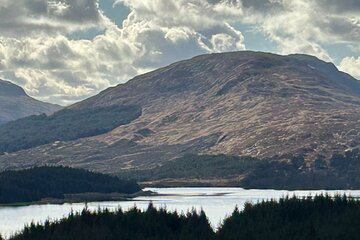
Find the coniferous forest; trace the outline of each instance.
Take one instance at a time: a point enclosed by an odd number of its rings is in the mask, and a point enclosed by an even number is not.
[[[80,213],[72,213],[65,219],[54,222],[48,221],[41,225],[37,224],[32,224],[26,227],[17,235],[12,237],[11,240],[80,240],[84,239],[89,240],[174,240],[178,239],[187,240],[283,240],[326,240],[359,239],[360,233],[360,201],[351,198],[338,196],[334,198],[327,196],[317,196],[300,199],[295,197],[282,199],[278,201],[265,201],[255,204],[247,203],[242,211],[236,209],[231,216],[226,219],[216,232],[211,227],[204,212],[192,211],[184,215],[162,209],[155,209],[151,203],[147,210],[143,212],[136,208],[124,212],[120,210],[113,212],[106,210],[100,210],[96,212],[91,212],[85,209]]]
[[[87,171],[80,169],[76,169],[65,167],[39,167],[25,170],[15,171],[7,171],[0,173],[0,204],[32,202],[40,200],[44,198],[53,198],[60,199],[64,198],[66,194],[93,193],[120,193],[129,194],[141,191],[140,186],[134,182],[120,179],[116,177]]]
[[[31,116],[14,121],[8,123],[0,126],[0,154],[7,152],[13,152],[59,141],[66,141],[75,140],[81,138],[99,135],[107,132],[121,125],[126,124],[139,117],[142,111],[139,106],[111,106],[107,107],[83,109],[81,110],[63,109],[49,116],[44,114]]]
[[[134,208],[126,212],[119,210],[115,212],[111,212],[105,210],[93,213],[85,209],[79,214],[70,214],[68,218],[55,223],[51,223],[47,222],[43,225],[38,225],[32,224],[24,229],[20,234],[10,239],[13,240],[69,240],[148,240],[175,240],[179,239],[184,240],[190,239],[203,240],[214,239],[215,235],[203,211],[199,214],[194,211],[184,215],[169,212],[164,209],[157,210],[150,204],[147,211],[143,212],[136,208]]]

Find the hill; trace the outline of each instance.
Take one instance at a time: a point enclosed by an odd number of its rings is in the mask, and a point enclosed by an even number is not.
[[[236,178],[233,174],[224,174],[215,180],[220,182],[224,179],[232,185],[269,186],[265,183],[276,184],[279,188],[286,187],[291,176],[294,186],[306,185],[308,189],[320,182],[324,187],[333,186],[341,176],[341,187],[346,188],[359,186],[353,179],[360,170],[350,168],[348,160],[343,163],[341,169],[332,161],[339,156],[352,156],[351,159],[358,159],[357,155],[360,144],[359,124],[360,120],[360,82],[349,75],[339,71],[333,64],[324,62],[312,56],[304,55],[292,55],[284,56],[266,53],[246,51],[204,55],[176,63],[149,73],[138,76],[128,82],[106,90],[91,98],[73,105],[67,108],[74,111],[115,106],[139,106],[142,111],[140,116],[101,135],[69,141],[56,142],[0,156],[0,169],[13,169],[49,163],[90,169],[102,172],[116,174],[132,171],[153,170],[182,157],[186,154],[214,156],[221,154],[229,156],[247,156],[270,163],[266,168],[260,166],[246,171],[239,171]],[[211,176],[200,176],[204,180],[214,180]]]
[[[59,167],[41,167],[18,171],[7,171],[0,173],[0,204],[17,203],[34,202],[39,201],[45,198],[64,199],[69,195],[73,194],[90,193],[114,193],[131,194],[141,191],[141,189],[136,183],[128,181],[121,180],[116,177],[109,176],[102,174],[89,172],[84,170]]]
[[[32,98],[28,96],[22,88],[8,81],[4,81],[0,79],[0,125],[10,121],[22,118],[27,116],[34,115],[43,114],[41,113],[50,114],[62,108],[60,106],[56,105],[39,101]]]

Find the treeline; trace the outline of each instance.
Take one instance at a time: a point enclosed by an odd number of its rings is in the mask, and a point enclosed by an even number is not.
[[[217,155],[207,155],[187,154],[174,160],[168,161],[159,166],[148,169],[136,170],[138,169],[122,170],[118,173],[119,177],[125,179],[133,179],[140,182],[155,181],[166,186],[167,182],[173,183],[180,179],[191,184],[193,179],[200,180],[231,180],[231,186],[236,186],[251,189],[286,189],[290,190],[309,189],[360,189],[360,179],[358,176],[360,169],[360,149],[354,149],[343,154],[335,154],[329,159],[319,158],[312,162],[306,161],[303,155],[289,157],[288,161],[281,161],[277,158],[271,159],[259,159],[247,156],[234,156],[221,154]],[[199,184],[198,182],[194,181],[194,185]]]
[[[39,167],[30,169],[18,171],[8,171],[0,173],[0,204],[13,203],[32,202],[40,200],[44,198],[54,198],[63,199],[65,194],[71,194],[95,192],[98,193],[113,193],[113,192],[130,194],[142,190],[136,182],[121,180],[119,178],[98,173],[95,173],[84,170],[64,167]]]
[[[70,214],[67,218],[54,223],[47,221],[42,225],[38,225],[32,224],[28,226],[19,234],[10,240],[106,240],[189,240],[193,239],[200,240],[205,240],[214,239],[214,233],[206,217],[204,212],[198,213],[194,211],[190,212],[186,215],[180,215],[175,212],[171,213],[163,209],[157,210],[151,204],[147,210],[143,212],[136,208],[134,208],[126,212],[119,210],[115,212],[110,212],[107,210],[100,211],[93,213],[85,209],[79,214]]]
[[[0,126],[0,153],[17,151],[22,149],[26,149],[57,141],[66,141],[103,134],[121,125],[126,124],[139,117],[142,112],[141,108],[137,106],[115,106],[83,109],[67,109],[61,110],[52,115],[48,116],[44,114],[40,115],[36,115],[10,122]]]
[[[222,178],[225,176],[229,178],[238,176],[248,171],[252,170],[265,164],[265,162],[255,158],[246,156],[231,156],[222,154],[216,155],[205,155],[187,154],[182,157],[176,159],[165,163],[162,166],[146,170],[135,170],[121,171],[119,174],[120,177],[126,179],[134,179],[138,181],[143,181],[165,179],[170,178],[174,179],[185,178],[193,179],[194,178],[202,178],[206,179],[213,178]]]
[[[259,239],[276,240],[338,240],[359,239],[360,233],[360,202],[351,198],[343,197],[318,196],[314,198],[300,199],[295,197],[282,199],[279,201],[265,201],[255,205],[250,204],[246,204],[244,211],[235,210],[231,217],[225,220],[218,233],[218,239],[231,240],[239,239],[244,240],[261,240]]]
[[[341,197],[318,196],[314,198],[309,197],[304,199],[294,198],[286,198],[279,201],[266,201],[256,204],[247,203],[242,211],[236,209],[231,216],[226,219],[215,233],[211,227],[204,212],[191,211],[185,215],[174,212],[169,212],[164,209],[155,209],[151,203],[147,211],[143,212],[136,208],[124,212],[120,210],[113,212],[106,210],[91,212],[85,209],[79,214],[71,213],[68,218],[53,222],[46,221],[43,225],[33,224],[26,227],[17,235],[10,240],[68,240],[75,239],[80,240],[84,239],[89,240],[166,240],[170,239],[193,240],[282,240],[338,240],[359,239],[360,233],[360,202],[351,198]]]
[[[337,154],[333,155],[329,160],[320,158],[310,163],[301,156],[291,158],[290,161],[264,161],[264,164],[256,168],[248,174],[241,182],[241,186],[247,188],[257,188],[265,189],[269,188],[274,189],[353,189],[360,189],[360,179],[358,175],[360,168],[360,150],[354,149],[355,150],[345,152],[343,155]]]

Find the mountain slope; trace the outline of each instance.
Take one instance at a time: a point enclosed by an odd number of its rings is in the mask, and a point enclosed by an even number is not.
[[[170,160],[176,159],[187,153],[195,154],[249,156],[262,159],[290,162],[294,159],[304,159],[302,165],[298,167],[307,171],[314,170],[318,159],[330,168],[330,160],[334,154],[341,154],[358,149],[360,145],[360,82],[348,75],[338,71],[334,65],[306,55],[293,55],[285,56],[256,52],[234,52],[199,56],[137,77],[124,84],[106,90],[98,95],[70,107],[73,110],[104,107],[115,105],[133,105],[142,107],[142,115],[131,123],[120,126],[108,133],[90,138],[67,142],[59,142],[24,151],[18,152],[0,157],[0,168],[15,168],[47,163],[60,164],[86,168],[109,173],[117,173],[133,169],[141,170],[155,168]]]
[[[18,86],[7,81],[0,80],[0,124],[3,124],[7,122],[28,116],[32,115],[36,115],[44,113],[46,114],[50,114],[60,109],[61,107],[57,105],[42,102],[34,99],[28,96],[22,88]]]
[[[0,127],[0,153],[10,152],[14,152],[18,150],[30,148],[58,141],[68,141],[97,135],[105,133],[121,125],[127,124],[141,115],[141,108],[134,106],[122,106],[112,105],[114,106],[72,110],[74,109],[63,109],[49,116],[43,115],[31,116],[7,123]]]

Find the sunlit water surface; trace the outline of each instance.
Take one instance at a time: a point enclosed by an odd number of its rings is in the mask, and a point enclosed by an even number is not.
[[[131,201],[121,202],[98,202],[88,203],[87,205],[90,210],[96,210],[99,208],[107,208],[114,211],[120,207],[124,210],[131,208],[135,205],[141,209],[146,209],[151,200],[156,207],[165,207],[170,211],[176,210],[179,212],[186,212],[194,208],[198,210],[203,209],[207,215],[213,227],[216,228],[226,216],[230,215],[236,206],[241,209],[247,201],[255,203],[262,200],[271,199],[278,199],[287,195],[291,196],[295,195],[300,197],[325,193],[332,195],[339,194],[346,194],[355,197],[360,197],[360,190],[354,191],[290,191],[268,190],[247,190],[239,188],[150,188],[146,189],[164,195],[160,196],[139,197]],[[33,222],[43,222],[47,219],[53,220],[65,217],[72,211],[76,212],[81,210],[85,207],[85,203],[77,203],[73,204],[66,204],[56,205],[52,204],[44,205],[35,205],[19,207],[0,207],[0,235],[8,237],[22,229],[24,225]]]

